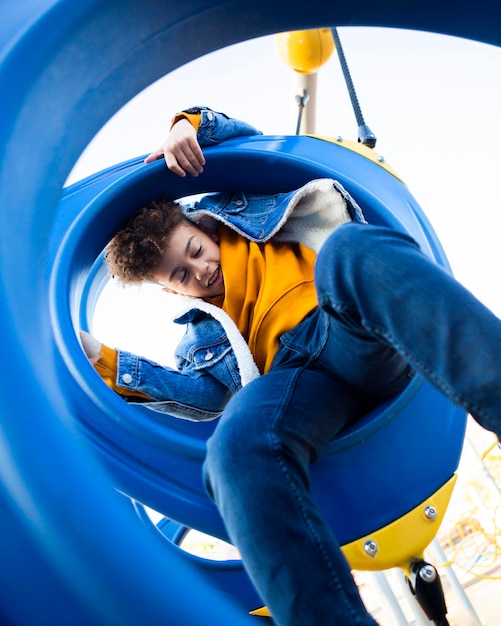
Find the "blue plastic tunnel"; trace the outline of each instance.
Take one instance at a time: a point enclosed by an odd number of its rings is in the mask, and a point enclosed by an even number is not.
[[[127,494],[153,503],[165,484],[154,460],[132,470],[122,452],[128,445],[151,451],[139,417],[126,425],[117,439],[116,422],[104,418],[124,411],[119,399],[102,392],[94,385],[76,337],[68,329],[81,323],[75,316],[94,261],[117,224],[115,216],[99,220],[99,236],[91,229],[98,214],[89,209],[79,219],[60,202],[63,183],[83,148],[113,113],[143,88],[175,68],[219,47],[272,32],[322,26],[326,24],[392,26],[436,31],[499,44],[501,37],[495,2],[461,6],[422,2],[418,9],[391,2],[381,6],[370,2],[326,3],[320,0],[297,6],[281,0],[274,3],[200,0],[172,3],[161,0],[129,1],[5,0],[0,7],[0,91],[2,95],[0,191],[0,269],[3,292],[0,307],[4,364],[0,381],[0,536],[2,560],[0,566],[0,622],[7,624],[209,624],[234,625],[254,622],[227,595],[211,586],[200,568],[195,568],[172,543],[147,530],[117,486],[128,486]],[[175,515],[198,520],[198,508],[207,506],[195,485],[184,497],[192,503]],[[180,429],[175,445],[177,453],[186,443],[186,465],[203,450],[203,435],[198,446]],[[136,201],[144,193],[141,168],[126,175],[138,178]],[[95,189],[89,189],[88,202],[96,209]],[[186,485],[180,482],[177,495],[182,500]],[[66,291],[61,290],[65,271]],[[80,188],[80,202],[87,191]],[[214,513],[214,529],[220,523]]]

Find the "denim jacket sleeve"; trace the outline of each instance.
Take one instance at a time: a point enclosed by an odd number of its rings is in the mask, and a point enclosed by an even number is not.
[[[230,118],[223,113],[213,111],[206,107],[197,107],[201,115],[201,121],[198,130],[197,137],[201,146],[205,147],[217,144],[234,137],[257,135],[261,135],[261,132],[247,123],[236,119]]]
[[[242,360],[237,358],[234,345],[228,336],[227,331],[220,322],[211,315],[197,309],[191,309],[175,321],[186,326],[186,332],[175,352],[176,369],[160,365],[148,359],[123,351],[118,351],[116,386],[143,393],[152,398],[153,402],[144,402],[143,406],[178,417],[198,421],[212,419],[220,415],[231,396],[239,390],[246,381],[246,373],[242,369]]]
[[[152,402],[143,402],[142,405],[159,412],[194,421],[202,421],[216,418],[220,415],[233,392],[226,385],[211,374],[209,369],[205,370],[205,375],[197,375],[187,370],[182,371],[162,365],[140,356],[124,351],[118,351],[117,386],[140,392],[152,398]]]

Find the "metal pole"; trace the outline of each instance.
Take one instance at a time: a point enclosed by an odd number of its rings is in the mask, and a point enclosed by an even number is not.
[[[301,74],[297,73],[296,86],[296,104],[301,108],[297,111],[298,115],[298,123],[296,129],[296,134],[316,134],[316,111],[317,89],[317,74]]]
[[[395,626],[408,626],[408,622],[404,613],[390,585],[384,572],[377,571],[373,572],[370,572],[370,577],[374,585],[380,593],[386,610],[392,615],[395,621]]]

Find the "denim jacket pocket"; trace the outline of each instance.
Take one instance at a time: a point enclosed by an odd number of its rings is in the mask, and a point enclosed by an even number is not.
[[[241,377],[234,351],[226,335],[201,343],[194,342],[190,345],[185,340],[180,344],[176,352],[176,366],[180,372],[189,376],[194,380],[204,376],[209,375],[217,380],[234,393],[242,387]],[[196,329],[192,328],[192,332]]]
[[[228,341],[225,339],[217,343],[212,342],[211,344],[196,346],[187,354],[187,359],[191,364],[194,370],[198,371],[213,367],[225,358],[230,353],[232,349]]]
[[[276,227],[276,223],[280,218],[280,200],[284,194],[268,195],[239,192],[233,192],[206,196],[194,205],[188,209],[188,217],[197,218],[197,213],[208,213],[226,223],[245,236],[254,241],[265,241]]]
[[[248,203],[246,196],[243,192],[233,192],[229,193],[222,193],[210,195],[203,197],[194,207],[195,210],[202,210],[208,208],[215,213],[218,213],[223,215],[238,215],[247,209]]]

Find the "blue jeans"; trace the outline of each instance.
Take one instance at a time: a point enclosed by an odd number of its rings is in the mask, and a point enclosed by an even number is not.
[[[372,625],[376,623],[365,609],[339,546],[309,495],[309,464],[314,461],[320,448],[345,426],[404,388],[415,370],[441,389],[452,401],[463,405],[481,424],[501,435],[501,322],[448,274],[423,255],[411,237],[385,228],[351,223],[336,230],[322,248],[315,267],[319,309],[283,338],[271,371],[245,387],[231,399],[209,443],[205,470],[206,484],[223,517],[230,538],[238,548],[252,580],[280,626]]]

